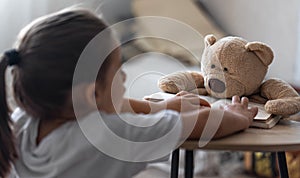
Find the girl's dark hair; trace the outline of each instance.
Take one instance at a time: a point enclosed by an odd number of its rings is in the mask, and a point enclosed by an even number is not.
[[[20,54],[21,60],[17,67],[13,71],[14,78],[13,83],[14,96],[18,106],[34,117],[43,119],[59,117],[65,109],[64,106],[66,99],[72,88],[72,81],[75,68],[80,55],[87,44],[99,33],[108,26],[96,16],[88,11],[84,10],[69,10],[50,15],[37,20],[25,28],[25,32],[22,32],[17,47]],[[102,70],[107,68],[106,66],[107,60],[102,64]],[[100,70],[100,72],[105,73]]]
[[[65,103],[71,92],[73,75],[76,65],[81,53],[85,47],[96,35],[108,26],[95,15],[87,10],[79,9],[66,10],[37,19],[22,30],[16,45],[16,49],[19,53],[20,61],[14,67],[12,71],[13,87],[13,93],[17,105],[27,113],[35,118],[46,119],[60,117],[64,110]],[[0,158],[0,177],[4,177],[6,172],[9,170],[11,162],[16,158],[16,151],[14,145],[13,133],[10,128],[10,119],[5,90],[5,71],[8,65],[6,56],[4,55],[1,60],[0,65],[0,80],[1,84],[0,93],[0,145],[1,149]],[[105,79],[106,70],[110,64],[109,60],[105,60],[100,69],[98,77]]]
[[[0,65],[0,176],[1,178],[6,177],[7,174],[10,170],[11,165],[13,161],[17,156],[16,150],[14,144],[14,137],[10,125],[11,127],[11,122],[9,114],[9,110],[6,99],[6,92],[5,87],[6,89],[5,78],[5,71],[8,65],[8,61],[7,57],[3,55],[1,58]]]

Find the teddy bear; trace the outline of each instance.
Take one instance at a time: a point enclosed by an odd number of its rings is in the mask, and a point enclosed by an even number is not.
[[[257,41],[253,42],[249,42],[242,38],[241,37],[229,36],[217,40],[215,36],[210,34],[204,37],[205,48],[202,55],[201,66],[201,72],[193,71],[176,72],[163,77],[158,81],[159,88],[165,92],[172,93],[177,93],[180,91],[186,91],[195,92],[201,95],[209,95],[216,98],[230,98],[235,95],[248,97],[250,101],[264,104],[265,110],[272,114],[286,116],[300,112],[300,96],[289,83],[277,78],[265,79],[269,65],[272,63],[274,56],[272,49],[267,44]]]

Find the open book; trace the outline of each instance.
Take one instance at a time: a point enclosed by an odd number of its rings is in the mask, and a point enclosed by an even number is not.
[[[264,108],[264,105],[256,103],[250,102],[249,103],[249,107],[253,107],[254,106],[258,107],[258,113],[254,119],[253,123],[252,123],[251,127],[266,128],[271,128],[276,125],[281,118],[281,116],[271,114],[266,112]],[[200,94],[200,97],[206,100],[214,107],[220,107],[225,105],[231,103],[231,100],[229,99],[220,99],[209,96],[201,96]],[[162,92],[158,92],[151,95],[147,96],[144,97],[145,100],[153,101],[156,102],[164,100],[175,96],[176,95]]]

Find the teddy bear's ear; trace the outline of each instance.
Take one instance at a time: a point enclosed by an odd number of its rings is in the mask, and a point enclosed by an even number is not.
[[[216,41],[216,37],[214,35],[210,34],[208,35],[206,35],[204,39],[205,44],[205,48],[206,47],[213,45]]]
[[[248,51],[252,51],[253,52],[258,56],[265,66],[267,66],[271,64],[273,60],[274,56],[272,49],[267,45],[263,43],[259,42],[250,42],[246,44],[245,47]]]

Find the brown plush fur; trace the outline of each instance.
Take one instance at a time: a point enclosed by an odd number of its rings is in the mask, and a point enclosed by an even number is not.
[[[183,90],[188,91],[199,91],[199,94],[203,95],[207,93],[213,97],[222,98],[230,98],[235,95],[242,96],[247,96],[253,101],[265,103],[265,109],[272,114],[283,115],[289,115],[294,114],[300,111],[300,99],[299,95],[289,84],[282,80],[278,79],[271,79],[264,81],[269,66],[272,62],[274,57],[272,49],[268,45],[261,42],[247,42],[246,40],[239,37],[225,37],[217,41],[213,35],[207,35],[204,40],[205,46],[201,63],[201,72],[177,72],[161,78],[159,82],[159,86],[164,92],[176,93]]]

